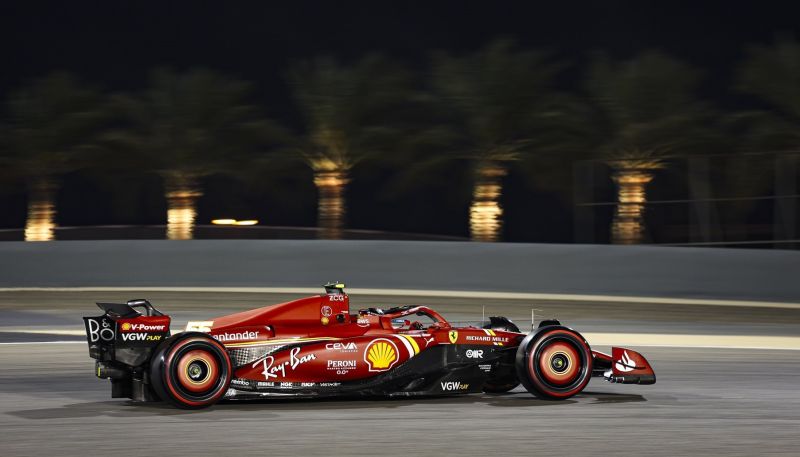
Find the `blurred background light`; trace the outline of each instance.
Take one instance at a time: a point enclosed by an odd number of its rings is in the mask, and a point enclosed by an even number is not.
[[[201,193],[186,189],[183,190],[169,192],[167,196],[168,203],[167,216],[167,238],[171,240],[185,240],[192,239],[196,216],[195,202]]]
[[[501,196],[502,188],[500,181],[506,173],[504,168],[500,167],[482,166],[478,171],[478,181],[474,187],[472,203],[470,209],[470,232],[472,240],[481,241],[498,241],[501,233],[503,211],[499,202]]]
[[[24,236],[26,241],[50,241],[54,239],[54,221],[55,213],[54,204],[47,202],[35,201],[30,203],[29,208],[29,217],[26,223]]]
[[[242,226],[252,226],[257,225],[260,221],[253,219],[247,220],[225,219],[214,219],[210,222],[214,225]]]

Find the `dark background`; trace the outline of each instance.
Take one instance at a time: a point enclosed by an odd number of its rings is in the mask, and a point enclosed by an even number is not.
[[[298,114],[293,110],[284,76],[291,61],[328,54],[350,62],[370,52],[379,52],[402,61],[416,71],[424,72],[431,51],[470,52],[498,37],[510,37],[523,47],[548,49],[572,65],[559,84],[565,89],[580,90],[581,70],[593,52],[603,50],[613,58],[628,59],[648,49],[658,49],[702,69],[705,78],[699,95],[724,108],[737,109],[752,103],[731,91],[733,71],[747,44],[769,44],[779,32],[797,36],[799,7],[791,2],[645,2],[623,1],[581,2],[363,2],[171,2],[3,2],[0,6],[0,96],[53,70],[68,70],[98,88],[109,92],[143,90],[152,68],[166,66],[181,70],[202,66],[254,83],[253,101],[262,106],[267,115],[294,129],[301,129]],[[395,170],[378,162],[356,167],[348,194],[348,227],[467,236],[470,177],[467,163],[433,171],[443,179],[427,180],[400,193],[381,189],[380,184],[392,178]],[[258,218],[266,225],[314,226],[316,196],[310,173],[301,163],[280,165],[252,183],[219,176],[206,179],[198,216],[201,225],[214,217]],[[66,176],[58,198],[58,225],[137,224],[164,224],[163,190],[157,177],[133,172],[110,177],[90,168]],[[521,169],[514,169],[506,180],[504,240],[517,241],[572,241],[572,195],[532,183]],[[25,219],[25,190],[0,183],[0,227],[22,227]],[[565,162],[552,171],[558,180],[571,180],[571,164]],[[610,185],[596,197],[614,197]],[[598,230],[607,230],[607,223],[598,222]],[[530,224],[547,218],[549,224]],[[415,218],[407,217],[413,207]]]

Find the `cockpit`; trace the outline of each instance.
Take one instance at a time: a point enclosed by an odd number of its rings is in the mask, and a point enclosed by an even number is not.
[[[338,282],[331,282],[324,285],[327,298],[326,305],[321,308],[322,317],[321,321],[323,325],[338,323],[354,324],[363,329],[383,331],[388,333],[410,331],[419,331],[434,328],[446,328],[450,326],[446,319],[435,311],[426,306],[400,306],[384,309],[375,307],[360,309],[357,315],[350,315],[348,320],[349,300],[344,290],[345,284]]]
[[[375,320],[376,316],[382,328],[389,330],[402,331],[422,330],[432,328],[441,328],[449,325],[444,317],[426,306],[411,306],[407,305],[387,309],[373,308],[368,308],[359,310],[359,319]]]

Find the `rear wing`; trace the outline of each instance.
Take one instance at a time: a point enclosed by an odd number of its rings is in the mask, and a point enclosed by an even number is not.
[[[146,300],[131,300],[126,303],[97,303],[98,307],[105,312],[101,316],[83,317],[85,326],[90,357],[104,362],[119,362],[133,367],[138,366],[145,362],[154,348],[162,341],[169,337],[171,318],[159,311]]]
[[[124,304],[116,303],[109,303],[99,302],[95,304],[99,307],[107,314],[114,317],[133,318],[144,315],[145,316],[161,316],[165,315],[158,310],[146,299],[137,299],[128,301]],[[139,311],[135,308],[140,308],[143,310]]]

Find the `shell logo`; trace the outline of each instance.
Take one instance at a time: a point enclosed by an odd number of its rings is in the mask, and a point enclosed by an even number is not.
[[[123,331],[127,331],[130,330],[131,326],[131,324],[127,322],[124,322],[121,327]]]
[[[368,366],[369,372],[376,372],[385,371],[391,368],[398,360],[398,348],[392,341],[385,339],[376,339],[367,346],[364,353],[364,359]]]

